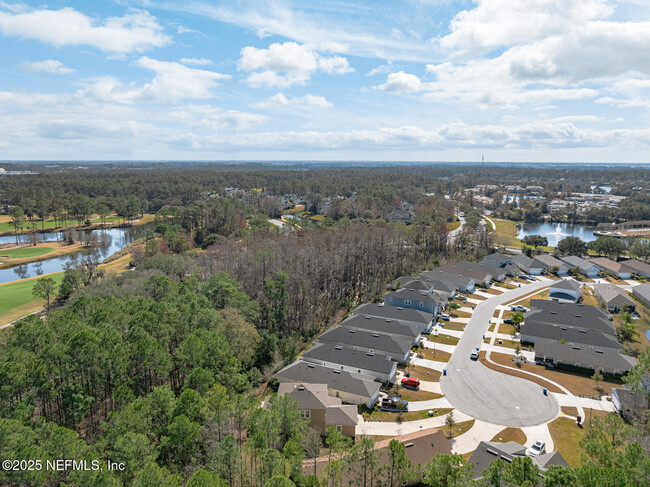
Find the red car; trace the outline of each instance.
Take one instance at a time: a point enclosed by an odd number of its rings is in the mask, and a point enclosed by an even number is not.
[[[406,378],[402,378],[401,383],[402,386],[414,388],[418,388],[421,381],[417,378],[409,377],[404,377]]]

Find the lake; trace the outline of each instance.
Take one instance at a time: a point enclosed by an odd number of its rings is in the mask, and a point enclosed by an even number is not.
[[[4,283],[55,272],[61,271],[65,263],[78,258],[83,255],[92,255],[97,257],[100,261],[115,253],[132,241],[141,237],[147,225],[133,227],[96,230],[88,230],[84,232],[92,232],[98,235],[101,246],[46,260],[27,264],[7,269],[0,269],[0,283]],[[62,232],[51,232],[38,235],[42,241],[56,241],[62,239]],[[0,237],[0,244],[15,243],[15,236]],[[28,242],[28,236],[23,235],[21,241]]]
[[[597,237],[593,233],[596,227],[580,224],[558,223],[524,223],[519,225],[519,231],[517,238],[522,239],[528,235],[541,235],[547,237],[549,246],[556,247],[559,241],[568,236],[575,236],[586,242],[595,241]]]

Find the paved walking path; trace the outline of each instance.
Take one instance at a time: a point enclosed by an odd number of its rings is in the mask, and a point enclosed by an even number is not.
[[[412,411],[423,411],[427,410],[453,408],[449,402],[445,397],[435,399],[422,401],[413,401],[409,402],[408,407],[409,412]]]
[[[432,329],[432,333],[430,333],[434,336],[437,336],[439,334],[443,334],[456,337],[458,338],[462,337],[462,336],[464,332],[463,331],[455,330],[448,329],[448,328],[437,325]]]
[[[434,349],[437,351],[443,351],[448,353],[452,353],[456,349],[455,345],[443,344],[431,341],[424,339],[422,342],[423,347],[429,349]]]
[[[383,436],[393,436],[402,435],[431,428],[440,428],[444,427],[447,415],[440,416],[413,421],[406,421],[401,423],[393,422],[389,422],[367,421],[361,420],[357,427],[357,433],[362,435]],[[454,411],[454,418],[457,423],[472,420],[473,418],[459,411]]]
[[[411,362],[415,365],[417,365],[434,370],[442,372],[447,366],[447,362],[440,362],[416,357],[412,357]]]
[[[552,393],[560,406],[571,407],[575,407],[576,402],[582,406],[582,408],[589,408],[602,411],[615,412],[616,410],[612,402],[605,399],[597,400],[597,399],[581,397],[571,396],[564,394],[556,393]],[[585,418],[583,410],[583,418]]]

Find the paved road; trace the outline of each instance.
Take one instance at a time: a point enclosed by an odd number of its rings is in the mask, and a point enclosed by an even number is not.
[[[463,229],[463,228],[465,224],[465,219],[463,216],[457,215],[458,220],[459,219],[460,223],[459,227],[453,230],[448,233],[448,238],[453,240],[453,239],[457,237]]]
[[[472,350],[481,345],[483,336],[487,331],[495,309],[499,305],[548,286],[550,282],[535,282],[490,298],[478,304],[473,315],[448,364],[446,376],[441,377],[441,388],[450,403],[457,409],[473,417],[491,423],[515,427],[533,426],[553,420],[559,413],[558,403],[551,394],[544,396],[541,386],[529,381],[492,370],[477,361],[472,361],[469,357]]]

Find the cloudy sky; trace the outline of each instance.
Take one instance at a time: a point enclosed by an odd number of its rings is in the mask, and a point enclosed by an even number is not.
[[[344,0],[125,1],[50,2],[0,3],[0,160],[103,159],[260,159],[481,161],[521,161],[650,162],[650,11],[645,0],[388,0],[355,2]]]

